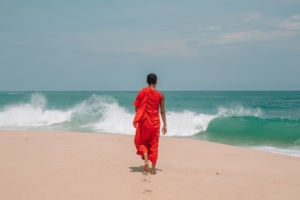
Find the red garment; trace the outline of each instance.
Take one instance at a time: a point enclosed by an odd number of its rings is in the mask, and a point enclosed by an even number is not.
[[[135,139],[134,140],[137,151],[136,153],[142,156],[142,159],[144,159],[143,154],[144,152],[148,152],[148,158],[151,162],[155,164],[157,160],[158,156],[158,147],[160,131],[160,119],[158,110],[160,103],[162,99],[162,96],[157,90],[149,88],[143,88],[138,94],[134,103],[134,105],[137,109],[137,111],[133,123],[136,129]]]

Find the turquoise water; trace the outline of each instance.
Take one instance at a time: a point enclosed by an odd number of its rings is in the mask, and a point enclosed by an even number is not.
[[[252,148],[291,155],[300,156],[300,92],[201,92],[191,91],[187,92],[165,91],[168,128],[168,137],[182,137],[209,141]],[[133,102],[137,92],[129,92],[0,92],[0,129],[31,129],[65,131],[91,132],[98,133],[104,132],[116,134],[116,133],[133,135],[135,131],[132,125],[134,114]]]

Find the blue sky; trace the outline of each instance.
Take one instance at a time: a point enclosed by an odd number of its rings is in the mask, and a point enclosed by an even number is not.
[[[0,90],[137,90],[144,86],[147,73],[155,72],[159,79],[158,88],[162,90],[300,90],[300,1],[290,0],[239,1],[235,0],[193,1],[140,1],[123,0],[97,1],[0,1]]]

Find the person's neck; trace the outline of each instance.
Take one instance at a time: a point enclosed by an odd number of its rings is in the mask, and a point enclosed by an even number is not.
[[[155,86],[157,85],[153,84],[151,84],[150,83],[149,88],[156,89]]]

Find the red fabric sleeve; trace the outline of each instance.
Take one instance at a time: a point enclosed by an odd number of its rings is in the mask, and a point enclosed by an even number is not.
[[[138,108],[140,104],[140,95],[141,97],[140,93],[141,93],[140,91],[137,95],[136,99],[133,103],[134,106]]]

